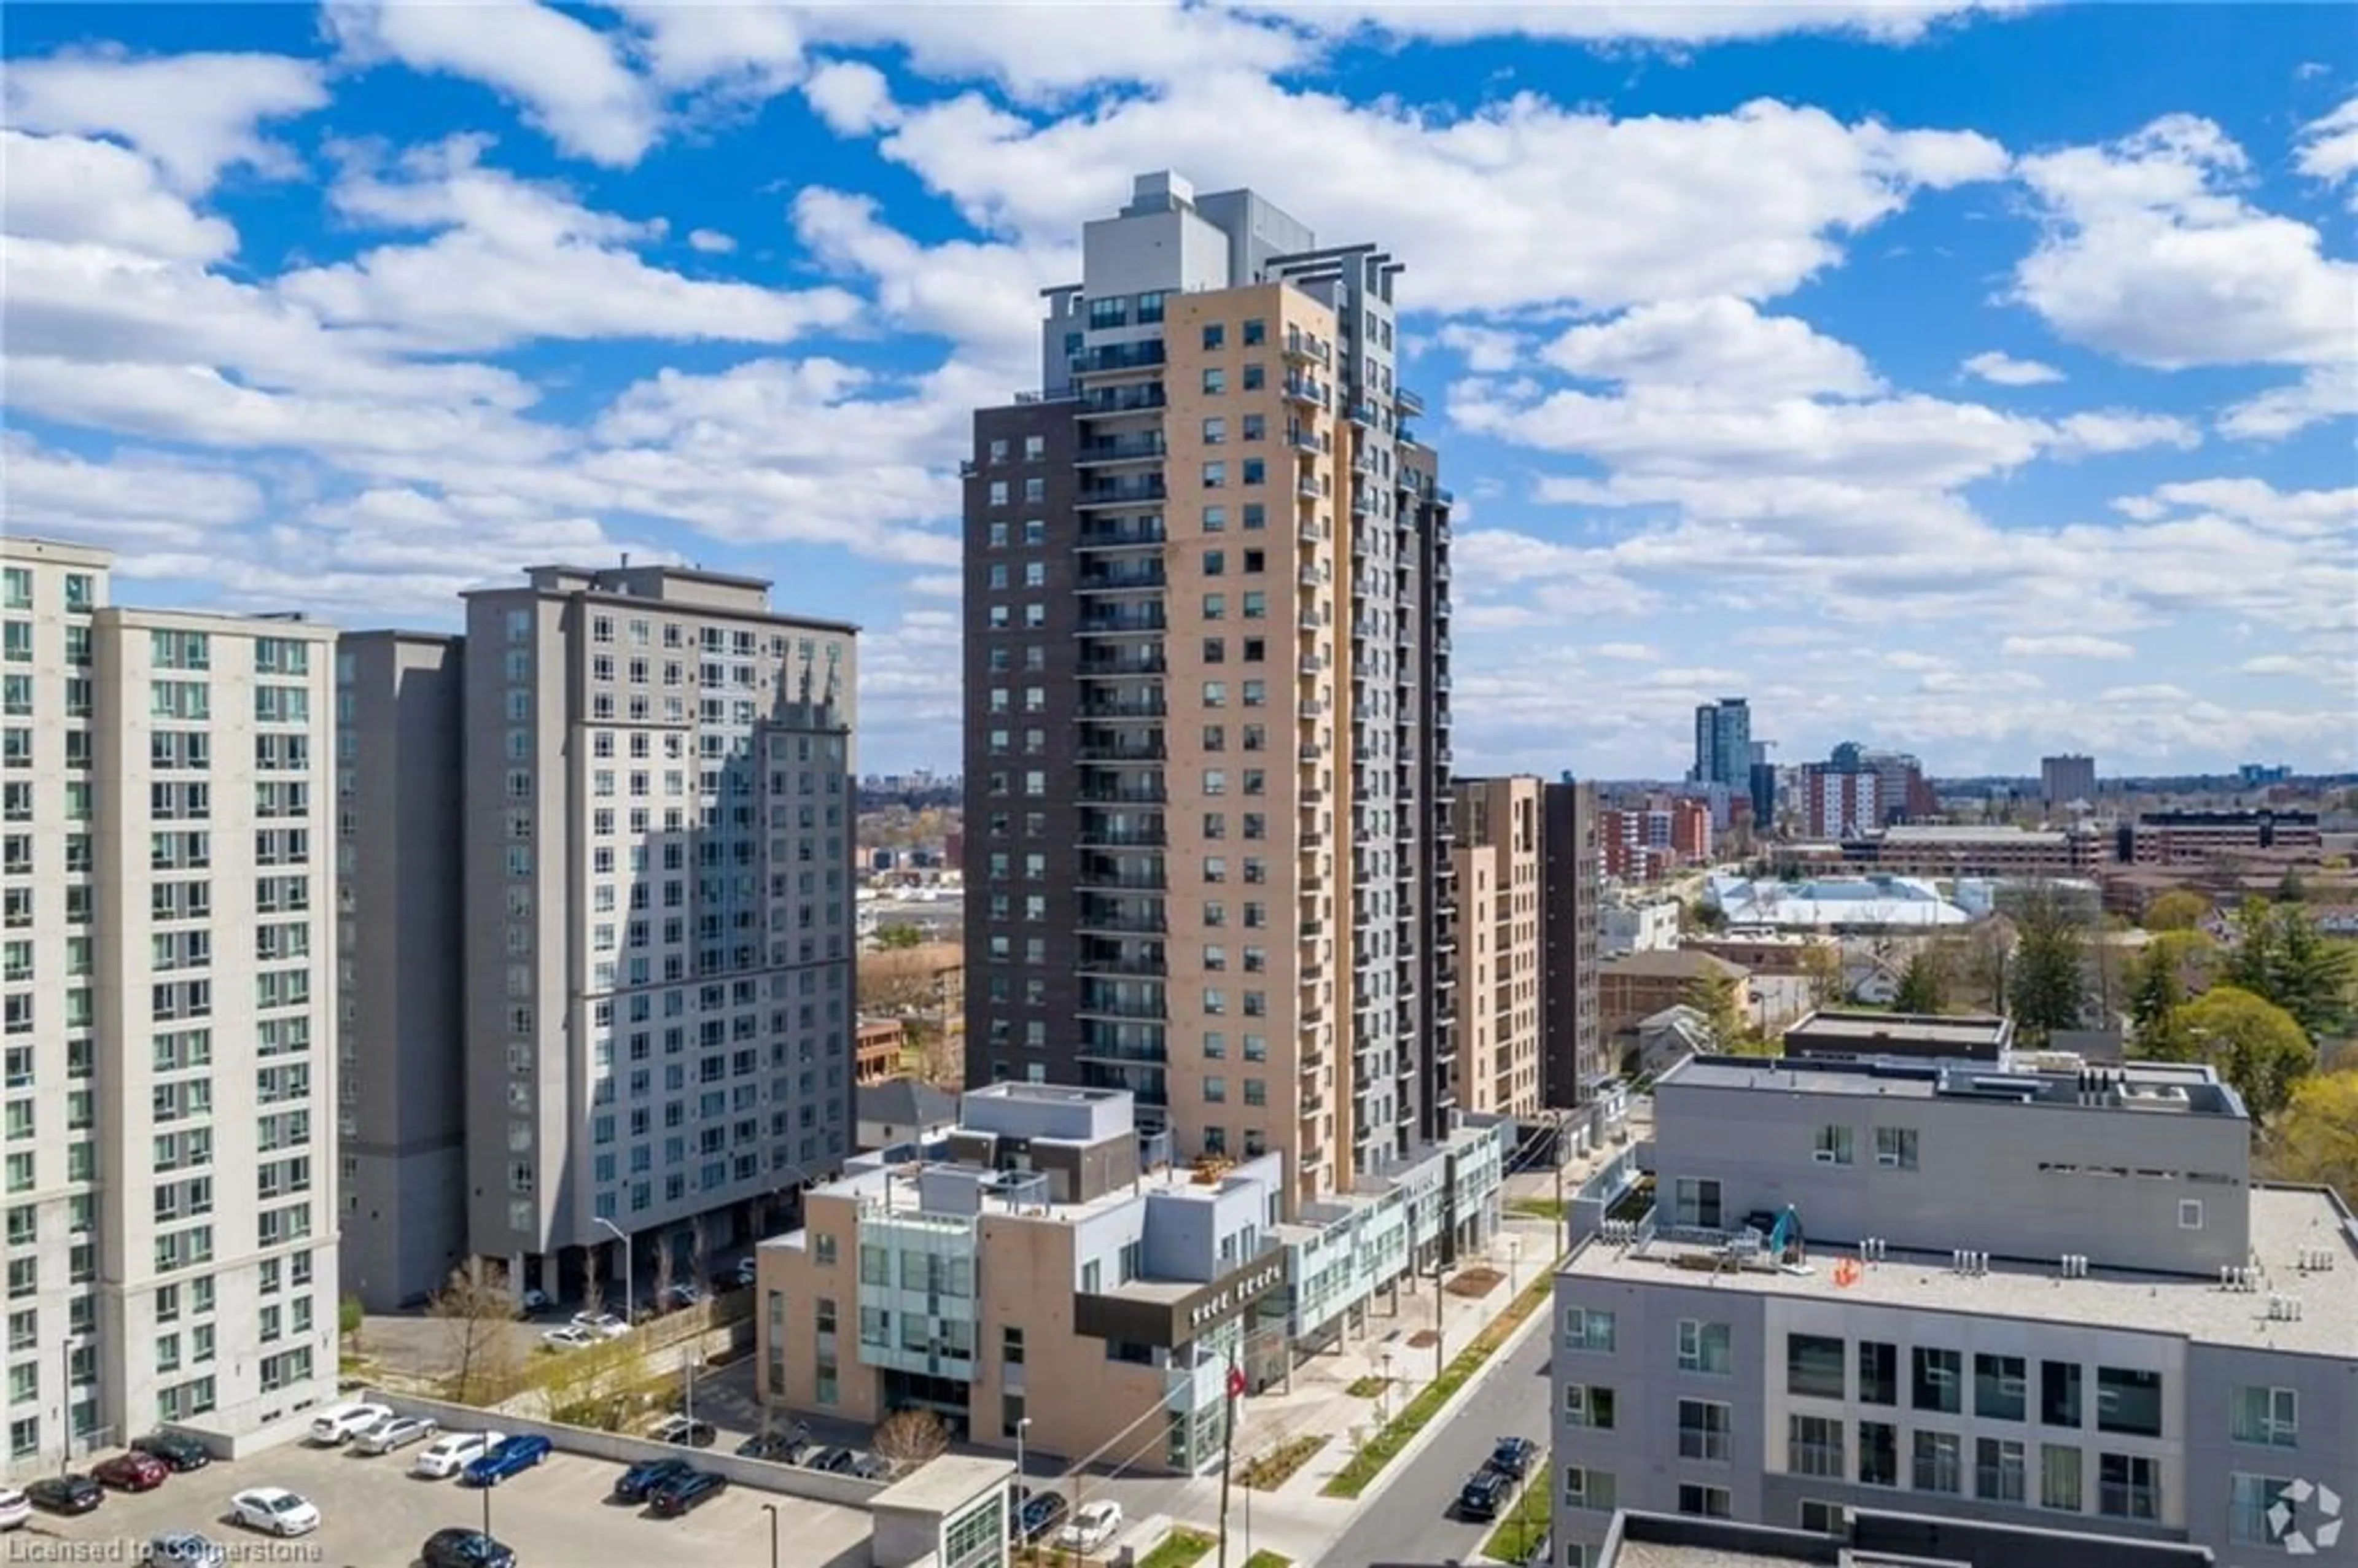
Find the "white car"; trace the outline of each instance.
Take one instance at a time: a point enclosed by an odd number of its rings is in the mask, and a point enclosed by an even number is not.
[[[441,1479],[457,1475],[469,1464],[502,1440],[503,1434],[494,1432],[449,1433],[438,1439],[420,1453],[411,1466],[411,1475],[427,1478]]]
[[[567,1351],[585,1347],[600,1342],[600,1336],[586,1329],[571,1326],[544,1331],[541,1336],[543,1345],[553,1351]]]
[[[386,1405],[366,1402],[333,1406],[316,1415],[309,1428],[309,1439],[315,1444],[338,1446],[374,1426],[392,1418],[394,1412]]]
[[[0,1530],[12,1530],[24,1526],[32,1516],[32,1506],[26,1493],[15,1487],[0,1487]]]
[[[383,1454],[432,1436],[438,1431],[438,1423],[431,1418],[395,1416],[375,1425],[357,1437],[352,1445],[357,1452],[371,1454]]]
[[[1119,1502],[1102,1499],[1087,1504],[1057,1534],[1055,1540],[1058,1546],[1086,1553],[1094,1552],[1109,1543],[1122,1526],[1123,1513]]]
[[[735,1277],[740,1286],[750,1287],[756,1282],[758,1272],[757,1260],[751,1256],[740,1260],[735,1271]]]
[[[318,1529],[322,1519],[319,1510],[311,1502],[296,1493],[280,1487],[261,1487],[237,1493],[231,1501],[233,1521],[244,1527],[286,1537],[300,1535]]]
[[[575,1314],[568,1325],[575,1330],[609,1339],[622,1336],[630,1333],[630,1325],[618,1314],[607,1312]]]

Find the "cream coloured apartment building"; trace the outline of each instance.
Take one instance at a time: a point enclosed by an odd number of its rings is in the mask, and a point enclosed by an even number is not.
[[[1436,455],[1412,437],[1421,402],[1397,382],[1396,262],[1369,243],[1322,248],[1307,227],[1249,189],[1198,196],[1175,174],[1141,175],[1124,210],[1084,227],[1082,281],[1048,291],[1041,390],[979,413],[966,496],[968,1080],[1076,1083],[1129,1091],[1145,1119],[1168,1126],[1179,1157],[1286,1155],[1290,1206],[1347,1189],[1444,1129],[1452,1102],[1455,975],[1448,836],[1449,493],[1435,483]]]
[[[0,541],[0,1249],[5,1249],[5,1464],[10,1475],[38,1474],[168,1422],[201,1430],[252,1431],[333,1395],[337,1275],[333,1168],[334,875],[326,835],[334,741],[331,630],[297,620],[133,609],[112,603],[107,550],[14,537]]]
[[[1461,1015],[1456,1060],[1456,1101],[1464,1110],[1534,1117],[1544,1100],[1541,996],[1542,986],[1541,784],[1534,775],[1457,780],[1455,849],[1460,938],[1456,954]]]

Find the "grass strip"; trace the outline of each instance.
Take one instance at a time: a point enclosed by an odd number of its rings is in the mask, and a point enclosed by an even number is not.
[[[1216,1545],[1216,1539],[1210,1535],[1184,1528],[1174,1530],[1149,1553],[1139,1561],[1138,1568],[1186,1568],[1209,1553]]]
[[[1282,1555],[1267,1550],[1255,1551],[1246,1561],[1242,1568],[1293,1568],[1293,1560]]]
[[[1330,1433],[1313,1433],[1293,1438],[1238,1466],[1235,1476],[1239,1486],[1268,1491],[1282,1486],[1330,1441]]]
[[[1479,1332],[1465,1349],[1390,1422],[1366,1443],[1356,1455],[1322,1488],[1322,1496],[1356,1498],[1522,1323],[1547,1300],[1553,1287],[1552,1271],[1544,1271],[1499,1316]]]
[[[1514,1507],[1487,1537],[1482,1549],[1485,1555],[1505,1563],[1518,1563],[1547,1535],[1551,1524],[1547,1464],[1544,1454],[1534,1465],[1531,1474]]]

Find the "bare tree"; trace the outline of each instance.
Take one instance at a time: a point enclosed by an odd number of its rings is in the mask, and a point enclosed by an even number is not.
[[[676,1262],[672,1234],[667,1230],[658,1232],[654,1263],[654,1293],[658,1312],[666,1309],[670,1303],[671,1293],[675,1277]]]
[[[513,1377],[515,1368],[514,1300],[504,1267],[484,1263],[472,1270],[463,1267],[453,1271],[444,1289],[428,1301],[427,1314],[443,1324],[451,1356],[450,1397],[459,1403],[474,1403],[493,1388]]]
[[[912,1407],[897,1411],[876,1429],[872,1443],[874,1452],[905,1468],[916,1468],[946,1451],[951,1437],[946,1422],[931,1411]]]
[[[690,1281],[700,1283],[708,1278],[709,1271],[709,1241],[706,1221],[703,1216],[698,1215],[691,1219],[689,1228]]]
[[[593,1245],[584,1249],[584,1279],[582,1293],[582,1311],[585,1315],[595,1316],[602,1311],[605,1303],[606,1292],[601,1271],[602,1245]]]

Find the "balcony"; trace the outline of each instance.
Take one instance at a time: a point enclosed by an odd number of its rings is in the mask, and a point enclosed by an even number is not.
[[[1283,351],[1288,360],[1326,365],[1331,362],[1331,349],[1326,342],[1312,335],[1291,330],[1286,335]]]
[[[1168,1008],[1163,1000],[1098,997],[1093,998],[1084,995],[1076,1010],[1077,1016],[1115,1021],[1161,1022],[1168,1018]]]
[[[1141,697],[1085,699],[1076,709],[1082,719],[1108,720],[1160,720],[1167,716],[1166,705],[1158,697]]]
[[[1166,973],[1167,964],[1162,957],[1141,957],[1085,953],[1076,963],[1076,971],[1082,976],[1098,976],[1161,978]]]
[[[1165,345],[1161,340],[1128,343],[1102,345],[1072,355],[1068,362],[1070,373],[1076,376],[1114,374],[1156,370],[1165,362]]]
[[[1121,480],[1103,481],[1083,485],[1076,493],[1074,504],[1080,509],[1161,503],[1168,497],[1163,476],[1153,475]]]
[[[1325,526],[1312,514],[1305,512],[1300,516],[1297,536],[1301,543],[1315,546],[1323,542],[1325,536]]]
[[[1093,911],[1085,907],[1076,919],[1076,929],[1084,933],[1101,934],[1161,935],[1167,930],[1167,918],[1161,910]]]
[[[1164,675],[1166,668],[1165,657],[1160,649],[1137,649],[1106,657],[1086,660],[1077,667],[1076,674],[1084,679],[1155,678]]]
[[[1152,522],[1136,521],[1095,524],[1083,528],[1076,543],[1076,548],[1083,551],[1125,549],[1160,546],[1166,540],[1165,529],[1158,519]]]
[[[1102,765],[1154,765],[1166,760],[1166,748],[1160,742],[1118,741],[1085,741],[1076,748],[1075,755],[1082,762]]]
[[[1372,406],[1366,404],[1354,404],[1348,408],[1347,416],[1353,424],[1372,429],[1376,423],[1376,414]]]
[[[1100,387],[1085,390],[1079,399],[1079,414],[1084,417],[1103,417],[1159,410],[1166,406],[1167,399],[1163,383]]]
[[[1282,389],[1287,400],[1323,408],[1329,403],[1329,392],[1325,384],[1311,377],[1299,375],[1288,375],[1282,384]]]
[[[1303,698],[1298,706],[1298,716],[1304,719],[1316,719],[1324,715],[1324,705],[1316,698]]]
[[[1444,487],[1433,486],[1431,491],[1429,498],[1435,504],[1444,508],[1453,506],[1455,500],[1454,492]]]
[[[1166,454],[1164,438],[1161,431],[1150,431],[1134,435],[1111,437],[1081,442],[1075,458],[1076,465],[1084,467],[1141,461],[1160,461]]]
[[[1395,387],[1395,406],[1398,415],[1403,418],[1421,416],[1426,410],[1426,406],[1422,396],[1404,386]]]
[[[1289,427],[1286,432],[1286,443],[1296,451],[1308,455],[1317,455],[1322,449],[1320,439],[1316,432],[1306,427],[1295,425]]]
[[[1323,1093],[1313,1091],[1303,1093],[1301,1108],[1301,1115],[1306,1118],[1315,1115],[1323,1111],[1326,1103]]]
[[[1375,511],[1372,491],[1365,485],[1354,485],[1349,505],[1351,513],[1357,516],[1372,516]]]
[[[1304,472],[1298,477],[1297,494],[1302,498],[1314,500],[1322,498],[1325,492],[1317,475],[1311,472]]]
[[[1076,843],[1079,848],[1095,849],[1162,849],[1167,845],[1167,832],[1158,828],[1131,827],[1115,828],[1097,826],[1085,822],[1076,836]]]
[[[1120,608],[1100,608],[1084,616],[1077,629],[1077,634],[1085,636],[1102,635],[1158,634],[1166,630],[1166,619],[1160,605]]]
[[[1167,800],[1167,788],[1160,783],[1141,783],[1125,781],[1120,784],[1102,784],[1083,787],[1075,797],[1085,804],[1131,805],[1160,805]]]
[[[1083,593],[1110,593],[1162,590],[1168,584],[1163,565],[1157,562],[1083,571],[1076,579],[1076,591]]]

